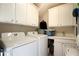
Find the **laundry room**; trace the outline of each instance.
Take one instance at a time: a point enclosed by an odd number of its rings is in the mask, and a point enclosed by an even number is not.
[[[79,3],[0,3],[0,56],[79,56],[79,47],[78,49],[79,45]]]

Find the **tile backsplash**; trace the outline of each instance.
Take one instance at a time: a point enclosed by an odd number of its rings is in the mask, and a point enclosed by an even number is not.
[[[57,27],[55,28],[56,32],[56,36],[75,36],[75,31],[74,27]]]

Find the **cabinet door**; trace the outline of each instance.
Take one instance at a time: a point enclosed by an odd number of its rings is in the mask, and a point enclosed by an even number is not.
[[[54,44],[54,56],[63,56],[63,50],[62,43],[55,41]]]
[[[33,20],[33,24],[34,26],[38,26],[38,19],[39,15],[38,12],[39,12],[37,7],[36,6],[32,4],[32,9],[31,10],[33,19],[31,20]]]
[[[72,14],[74,6],[73,4],[65,4],[63,5],[62,6],[63,16],[62,20],[63,18],[63,24],[62,22],[63,26],[71,25],[75,25],[76,24],[74,20],[75,20]]]
[[[26,17],[26,11],[27,7],[25,3],[16,3],[16,22],[17,24],[21,24],[26,25],[27,24],[26,21],[27,20]]]
[[[0,3],[0,22],[13,23],[15,22],[15,3]]]
[[[58,8],[57,7],[53,7],[55,8],[49,9],[49,27],[56,26],[58,26]]]
[[[65,48],[68,47],[75,47],[76,45],[75,44],[75,40],[65,39],[55,39],[54,42],[54,55],[55,55],[59,56],[57,55],[61,56],[59,55],[64,56],[65,54]]]
[[[14,48],[13,51],[13,56],[37,56],[38,55],[37,52],[38,54],[37,47],[37,42],[33,42],[25,45],[23,45],[19,47]]]
[[[63,26],[63,19],[64,21],[63,16],[63,11],[62,6],[58,6],[57,9],[58,7],[58,26]]]
[[[32,4],[27,4],[27,24],[31,26],[38,26],[38,19],[39,15],[38,14],[38,10],[36,6]]]
[[[75,19],[72,14],[74,8],[74,4],[64,4],[59,6],[58,6],[51,9],[49,9],[49,27],[51,27],[54,26],[52,27],[57,26],[74,26],[76,23]]]

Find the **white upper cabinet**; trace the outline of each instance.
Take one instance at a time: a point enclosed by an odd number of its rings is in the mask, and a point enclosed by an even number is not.
[[[57,26],[58,24],[58,8],[54,7],[55,8],[49,9],[49,19],[48,20],[49,24],[47,25],[52,26]]]
[[[26,16],[27,12],[27,5],[24,3],[16,3],[16,9],[15,7],[16,13],[15,11],[16,15],[16,23],[18,24],[27,25],[26,21],[27,23],[26,19],[27,20]]]
[[[38,26],[38,10],[35,5],[27,3],[23,4],[25,3],[16,3],[16,23],[18,24],[27,25],[34,26]]]
[[[38,23],[39,11],[38,9],[34,4],[30,3],[1,3],[0,6],[0,22],[8,23],[12,23],[17,24],[26,25],[38,27]]]
[[[0,3],[0,22],[13,23],[15,23],[15,4],[13,3]]]
[[[36,26],[37,27],[38,26],[38,22],[39,12],[38,8],[34,5],[32,4],[27,4],[27,24],[31,26]]]
[[[72,13],[73,13],[74,5],[75,4],[65,4],[61,6],[62,10],[62,17],[63,23],[61,23],[65,26],[68,25],[71,26],[69,25],[73,26],[72,25],[74,26],[76,23],[75,19],[76,20],[73,16]],[[64,20],[63,21],[63,19],[64,19]]]
[[[49,23],[49,27],[62,26],[74,26],[76,23],[75,19],[72,14],[74,8],[73,4],[64,4],[50,9],[49,10],[49,21],[48,19]]]

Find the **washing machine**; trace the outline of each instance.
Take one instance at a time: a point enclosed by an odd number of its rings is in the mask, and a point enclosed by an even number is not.
[[[38,34],[38,33],[34,31],[32,32],[28,32],[27,35],[36,37],[38,40],[37,39],[38,43],[38,56],[47,56],[48,54],[48,36],[43,34]]]
[[[2,33],[1,38],[2,36],[2,41],[3,41],[6,47],[5,54],[5,56],[37,56],[38,54],[38,48],[37,50],[38,45],[36,44],[38,44],[37,40],[38,39],[32,36],[25,36],[23,32],[12,32],[10,33]]]

